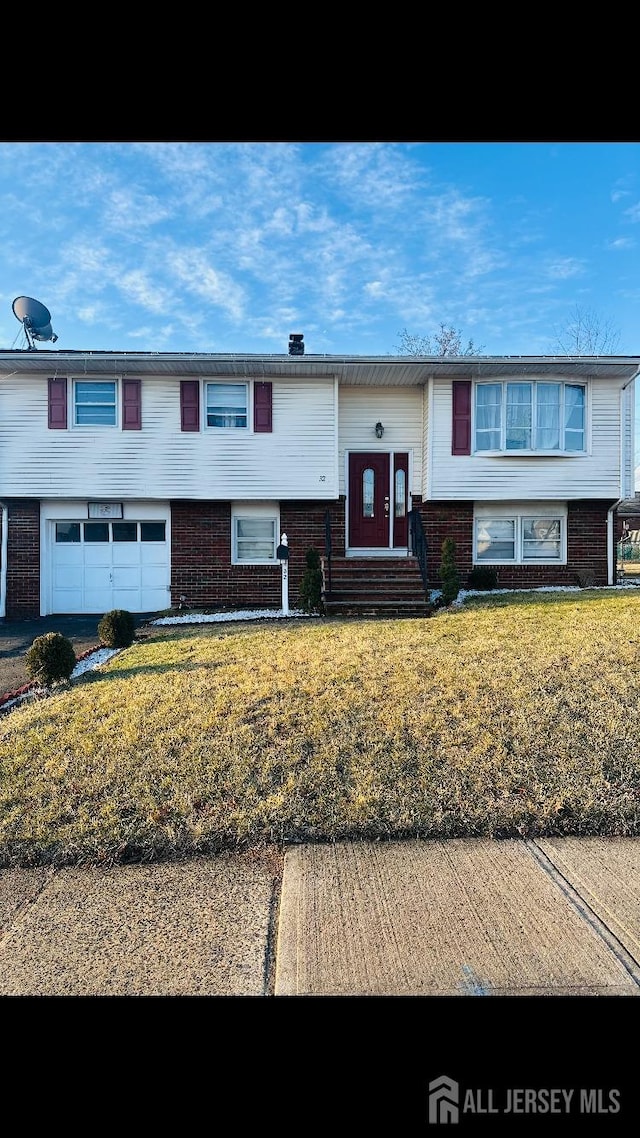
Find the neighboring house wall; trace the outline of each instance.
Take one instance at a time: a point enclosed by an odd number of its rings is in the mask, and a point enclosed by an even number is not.
[[[422,476],[423,429],[423,387],[380,388],[373,386],[358,386],[340,385],[338,398],[339,410],[339,493],[346,494],[346,472],[345,453],[352,451],[389,452],[393,450],[410,453],[412,457],[412,479],[410,490],[416,494],[421,494]],[[384,434],[381,440],[375,436],[375,423],[380,420],[384,427]]]
[[[472,415],[472,454],[463,456],[452,454],[452,383],[446,380],[434,380],[433,419],[431,432],[432,448],[429,464],[430,475],[429,498],[437,500],[503,500],[532,497],[537,499],[602,498],[621,498],[621,443],[624,430],[629,440],[632,420],[632,399],[625,399],[624,424],[620,419],[620,385],[610,380],[587,380],[587,454],[556,457],[502,454],[498,456],[473,455],[473,410]]]
[[[336,397],[333,377],[325,381],[284,379],[272,382],[272,431],[253,433],[251,400],[248,428],[208,428],[201,401],[199,431],[181,430],[180,381],[173,378],[146,378],[141,381],[141,430],[121,429],[122,406],[119,380],[117,398],[118,426],[73,427],[73,388],[71,376],[67,383],[67,429],[48,428],[48,383],[44,377],[21,377],[0,386],[0,485],[3,495],[50,497],[53,490],[61,497],[222,499],[241,498],[304,498],[325,500],[337,497],[336,420]]]

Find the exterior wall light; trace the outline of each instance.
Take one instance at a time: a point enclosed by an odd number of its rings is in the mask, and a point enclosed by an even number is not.
[[[384,432],[384,427],[380,420],[375,424],[375,434],[378,439],[382,439]]]

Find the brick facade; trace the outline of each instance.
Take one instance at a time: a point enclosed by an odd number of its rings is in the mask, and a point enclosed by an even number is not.
[[[231,503],[224,502],[172,501],[171,509],[171,605],[178,608],[181,596],[185,597],[184,606],[195,608],[233,608],[250,607],[280,608],[282,601],[282,586],[280,565],[231,565]],[[315,546],[321,555],[324,551],[326,510],[330,510],[335,553],[344,553],[344,500],[332,503],[307,502],[284,502],[280,504],[280,528],[287,536],[290,553],[289,568],[289,605],[297,608],[299,587],[305,567],[305,553],[310,546]]]
[[[498,578],[498,588],[527,588],[554,585],[577,585],[580,577],[590,577],[595,585],[606,585],[608,581],[607,546],[607,513],[612,501],[583,500],[568,502],[567,529],[567,565],[494,565]],[[456,543],[457,563],[463,585],[473,565],[473,502],[422,502],[414,497],[414,504],[420,511],[427,541],[429,578],[430,587],[438,588],[440,584],[439,574],[442,543],[445,537],[452,537]]]
[[[6,618],[11,619],[25,619],[40,616],[40,505],[38,501],[26,500],[14,500],[8,502],[6,601]]]
[[[194,608],[279,608],[282,602],[280,565],[231,565],[231,503],[223,502],[174,501],[171,505],[171,606],[185,605]],[[510,588],[577,584],[579,576],[590,577],[598,585],[607,585],[607,512],[611,501],[569,501],[567,524],[567,565],[495,565],[499,587]],[[6,618],[21,619],[40,615],[40,507],[38,501],[14,500],[8,502]],[[282,502],[280,506],[281,531],[287,534],[290,552],[289,571],[289,606],[297,608],[300,583],[305,569],[305,554],[310,545],[325,553],[325,512],[330,513],[333,556],[345,556],[345,497],[331,504],[309,501]],[[420,510],[427,540],[430,588],[438,588],[442,543],[447,536],[456,542],[457,563],[463,585],[472,567],[473,531],[473,502],[423,502],[414,496],[414,506]]]

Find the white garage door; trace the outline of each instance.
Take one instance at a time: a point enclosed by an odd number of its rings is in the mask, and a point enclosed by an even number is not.
[[[168,608],[170,603],[169,584],[170,561],[165,521],[57,521],[52,523],[52,613],[103,613],[118,608],[134,612],[154,612]]]

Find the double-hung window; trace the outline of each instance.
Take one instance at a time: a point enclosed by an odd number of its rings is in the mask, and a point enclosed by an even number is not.
[[[206,383],[206,406],[207,426],[211,427],[234,428],[246,428],[248,423],[248,383]]]
[[[276,552],[279,541],[279,515],[277,503],[272,502],[258,504],[249,502],[234,502],[232,506],[232,562],[238,564],[277,564]]]
[[[475,452],[520,452],[569,453],[580,453],[586,450],[586,385],[560,382],[533,381],[527,382],[477,383],[475,389]]]
[[[235,516],[234,521],[234,543],[235,561],[239,563],[251,563],[274,562],[276,557],[277,519],[265,517],[245,517]]]
[[[474,562],[479,564],[508,563],[514,564],[535,563],[561,563],[565,562],[564,541],[566,519],[563,513],[544,515],[514,513],[513,515],[477,516],[475,520],[474,549]]]
[[[74,385],[74,425],[79,426],[116,426],[116,381],[85,381],[75,380]]]

